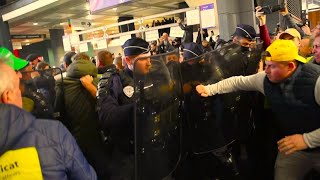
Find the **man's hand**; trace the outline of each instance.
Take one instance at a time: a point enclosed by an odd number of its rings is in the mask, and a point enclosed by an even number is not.
[[[91,86],[92,85],[93,77],[89,75],[87,75],[80,78],[81,83],[85,88]]]
[[[308,25],[305,25],[300,28],[304,31],[304,33],[307,35],[312,35],[310,28]]]
[[[80,78],[81,83],[83,86],[92,96],[93,97],[95,98],[96,97],[97,89],[92,83],[93,81],[93,77],[89,75],[87,75]]]
[[[209,93],[205,88],[203,85],[198,85],[197,87],[196,85],[196,90],[199,94],[200,95],[203,97],[208,97]]]
[[[178,25],[179,24],[181,23],[181,19],[179,17],[177,20]]]
[[[262,7],[260,6],[258,6],[254,9],[256,9],[256,13],[255,13],[257,18],[259,19],[260,25],[261,26],[265,25],[266,23],[266,16],[262,10]]]
[[[283,16],[287,15],[288,13],[289,15],[288,7],[287,9],[287,4],[285,4],[285,8],[282,10],[280,10],[280,14]]]
[[[296,135],[287,136],[284,138],[283,138],[277,142],[278,146],[278,150],[281,152],[283,152],[287,155],[291,154],[297,151],[307,149],[308,147],[304,140],[303,135],[301,134],[294,134]]]

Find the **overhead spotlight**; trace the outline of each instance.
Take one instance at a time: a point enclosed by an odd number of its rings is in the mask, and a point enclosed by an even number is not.
[[[38,25],[38,23],[33,23],[33,25]]]

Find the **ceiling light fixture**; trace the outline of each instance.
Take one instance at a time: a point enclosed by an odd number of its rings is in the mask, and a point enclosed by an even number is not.
[[[39,0],[34,2],[17,9],[2,15],[3,21],[7,21],[9,20],[20,16],[33,11],[43,7],[45,6],[53,3],[58,1],[60,0]]]
[[[38,25],[38,23],[33,23],[33,25]]]

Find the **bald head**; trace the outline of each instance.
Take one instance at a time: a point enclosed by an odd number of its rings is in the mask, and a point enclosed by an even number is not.
[[[19,88],[21,74],[20,72],[16,73],[12,68],[4,63],[0,60],[0,102],[6,104],[12,104],[22,108],[22,103],[21,92]]]

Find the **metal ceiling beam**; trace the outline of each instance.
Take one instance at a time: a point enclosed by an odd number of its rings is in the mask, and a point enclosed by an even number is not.
[[[17,1],[13,3],[8,4],[0,8],[0,14],[2,17],[2,15],[17,9],[27,5],[36,1],[38,0],[20,0],[18,1]]]
[[[124,25],[132,23],[139,22],[143,20],[150,19],[154,19],[159,17],[163,17],[175,14],[177,14],[185,12],[196,9],[197,8],[186,8],[184,9],[180,9],[168,12],[158,14],[144,17],[140,18],[134,18],[136,19],[121,22],[108,25],[83,31],[75,33],[71,33],[74,35],[79,35],[88,33],[100,30],[106,31],[104,30],[112,27],[116,27],[122,25]]]
[[[14,27],[18,26],[27,22],[37,20],[35,21],[39,21],[40,18],[38,17],[42,17],[45,15],[49,15],[55,13],[60,9],[66,9],[79,5],[83,3],[82,1],[74,1],[71,0],[67,1],[59,1],[53,6],[42,8],[42,9],[32,13],[32,15],[21,17],[12,21],[9,21],[11,29],[13,27]],[[83,12],[76,14],[70,18],[77,17],[75,16],[79,17],[79,15],[83,16]],[[48,26],[51,24],[55,24],[56,22],[47,24]]]

